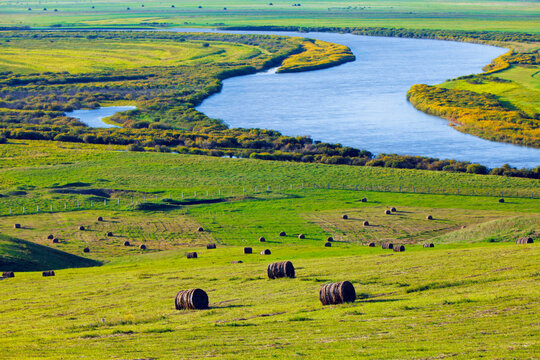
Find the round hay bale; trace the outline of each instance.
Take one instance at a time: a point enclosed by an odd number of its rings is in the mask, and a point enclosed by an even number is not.
[[[519,238],[516,242],[516,244],[523,244],[534,243],[534,240],[530,237],[522,237],[524,238]]]
[[[397,212],[397,209],[395,207],[391,207],[390,211],[393,212]]]
[[[432,215],[427,215],[426,218],[426,220],[433,220],[433,219]]]
[[[334,241],[333,237],[329,236],[331,237],[327,237],[326,241],[327,239],[327,242],[333,242]]]
[[[123,245],[126,246],[130,246],[130,242],[128,241],[124,241]]]
[[[85,229],[85,227],[83,226],[79,226],[79,230],[84,231]]]
[[[366,199],[365,197],[361,199],[361,202],[367,202],[367,197]]]
[[[393,251],[396,252],[401,252],[405,251],[405,249],[404,245],[394,245],[393,247]]]
[[[286,234],[284,231],[281,231],[279,235],[280,236],[282,237],[287,235]]]
[[[260,237],[259,240],[259,242],[264,242],[267,240],[263,237]]]
[[[374,247],[377,245],[373,242],[371,242],[367,245],[370,247]]]
[[[263,255],[270,255],[271,253],[272,252],[268,249],[265,249],[261,251],[260,254]]]
[[[332,245],[332,243],[330,242],[326,242],[324,246],[327,247],[331,247]]]
[[[244,247],[243,251],[245,255],[246,254],[252,254],[252,248],[250,247]]]
[[[17,223],[12,226],[16,229],[20,229],[21,228],[21,224],[19,224]]]
[[[14,276],[14,272],[12,271],[6,271],[8,272],[3,272],[2,276],[5,278],[13,278]]]
[[[216,249],[216,244],[214,243],[210,244],[207,244],[206,248],[209,249]]]
[[[43,271],[42,274],[43,277],[55,276],[55,272],[52,270],[48,271]]]
[[[351,282],[347,281],[333,283],[322,285],[320,290],[319,297],[322,305],[331,305],[352,302],[356,301],[356,293],[354,287]]]
[[[198,227],[197,230],[198,232],[202,232],[205,230],[201,227]]]
[[[387,215],[390,215],[391,213],[391,211],[390,210],[386,210],[383,212]]]
[[[497,201],[500,203],[504,203],[505,202],[504,198],[501,198]]]
[[[303,234],[299,234],[298,237],[300,239],[305,239],[305,235]]]
[[[243,263],[244,262],[240,260],[238,261],[232,261],[231,264]]]
[[[385,242],[386,243],[382,243],[382,249],[392,249],[394,248],[394,244],[393,243]]]
[[[347,220],[348,219],[348,215],[344,214],[343,216],[342,214],[342,219]]]
[[[460,227],[463,229],[465,229],[467,227],[464,225]]]
[[[56,243],[54,244],[59,243],[59,239],[57,238],[53,238],[52,243]]]
[[[103,217],[99,216],[97,219],[98,222],[102,222],[103,221]]]
[[[366,227],[370,225],[368,221],[364,221],[363,223],[363,227],[364,226]]]
[[[83,250],[84,253],[89,253],[90,251],[91,250],[87,247],[86,246]]]
[[[107,232],[106,236],[107,235],[109,237],[113,237],[113,235],[114,237],[113,232]]]
[[[178,310],[187,310],[185,309],[196,310],[207,309],[209,302],[208,296],[204,290],[198,289],[194,289],[184,290],[178,292],[175,298],[175,308]]]
[[[147,248],[145,244],[141,244],[139,247],[139,249],[144,250],[148,249]]]
[[[51,240],[54,239],[54,235],[53,234],[49,234],[47,238],[47,239]]]
[[[294,278],[295,276],[295,270],[292,262],[288,261],[283,261],[281,262],[277,262],[269,264],[267,270],[268,277],[271,279],[281,278],[285,277]]]
[[[423,244],[423,247],[428,248],[433,248],[434,246],[434,244],[432,243],[427,243]]]
[[[186,257],[189,259],[195,258],[199,257],[197,256],[197,252],[188,252],[187,254],[186,252]]]

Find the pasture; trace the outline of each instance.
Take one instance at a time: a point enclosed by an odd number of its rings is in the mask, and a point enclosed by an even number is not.
[[[453,2],[445,0],[425,2],[395,0],[371,1],[359,3],[337,0],[306,2],[300,2],[300,6],[293,6],[294,2],[275,1],[258,3],[234,0],[214,0],[197,3],[170,1],[128,1],[124,0],[81,2],[71,0],[15,2],[9,1],[0,2],[0,24],[7,26],[47,26],[56,25],[76,27],[117,26],[176,26],[193,27],[263,25],[330,26],[369,26],[402,27],[416,29],[443,29],[539,32],[538,19],[539,10],[534,1],[491,1]]]

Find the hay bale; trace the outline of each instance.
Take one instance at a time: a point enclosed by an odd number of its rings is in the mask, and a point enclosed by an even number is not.
[[[397,209],[395,207],[391,207],[390,211],[391,209],[391,212],[397,212]]]
[[[334,241],[333,237],[329,236],[331,237],[327,237],[326,241],[327,239],[327,242],[333,242]]]
[[[13,278],[14,276],[14,272],[12,271],[6,271],[8,272],[3,272],[2,277],[7,278]]]
[[[288,261],[283,261],[281,262],[277,262],[269,264],[267,270],[268,277],[271,279],[281,278],[285,277],[294,278],[295,276],[295,270],[292,262]]]
[[[103,217],[99,216],[97,219],[98,222],[102,222],[103,221]]]
[[[391,211],[389,210],[385,210],[385,212],[383,212],[387,215],[390,215],[391,213]]]
[[[87,247],[86,246],[83,250],[84,253],[89,253],[90,251],[91,250]]]
[[[53,238],[52,243],[56,243],[54,244],[59,243],[59,239],[57,238]]]
[[[305,239],[305,235],[303,234],[299,234],[298,237],[300,239]]]
[[[147,248],[145,244],[141,244],[139,247],[139,249],[144,250],[148,249]]]
[[[188,252],[187,254],[186,252],[186,257],[189,259],[195,258],[199,257],[197,256],[197,252]]]
[[[367,202],[367,197],[366,199],[365,197],[361,199],[361,202]]]
[[[195,310],[207,309],[209,303],[208,296],[204,290],[196,289],[183,290],[178,292],[175,298],[175,308],[178,310],[184,310],[188,309]]]
[[[344,214],[343,216],[342,214],[342,219],[347,220],[348,219],[348,215]]]
[[[433,219],[432,215],[427,215],[426,218],[426,220],[433,220]]]
[[[270,255],[271,253],[272,252],[268,249],[265,249],[261,251],[260,254],[263,255]]]
[[[377,245],[373,242],[371,242],[367,245],[370,247],[374,247]]]
[[[128,241],[124,241],[124,244],[122,245],[126,246],[130,246],[130,242]]]
[[[259,240],[259,242],[264,242],[267,240],[263,237],[260,237]]]
[[[231,264],[243,263],[244,262],[240,260],[238,261],[232,261]]]
[[[113,237],[113,235],[114,237],[113,232],[107,232],[106,236],[107,235],[109,237]]]
[[[198,232],[202,232],[205,230],[201,227],[198,227],[197,230]]]
[[[245,255],[246,254],[252,254],[252,248],[250,247],[244,247],[243,251]]]
[[[286,234],[283,230],[282,232],[280,232],[279,236],[284,237],[282,236],[286,236]]]
[[[386,243],[382,243],[382,249],[392,249],[394,248],[394,244],[393,243],[385,242]]]
[[[366,227],[370,225],[368,221],[364,221],[363,223],[363,227],[364,226]]]
[[[216,244],[214,243],[210,244],[207,244],[206,248],[209,249],[216,249]]]
[[[84,231],[85,229],[85,227],[81,225],[80,227],[79,225],[79,230]]]
[[[16,229],[20,229],[21,228],[21,224],[19,224],[17,223],[12,226]]]
[[[48,271],[43,271],[42,274],[43,277],[55,276],[55,272],[52,270]]]
[[[525,244],[534,243],[534,240],[530,237],[522,237],[524,238],[519,238],[516,242],[516,244]]]
[[[405,251],[405,249],[404,245],[394,245],[393,247],[393,251],[396,252],[401,252]]]
[[[332,243],[330,242],[326,242],[324,246],[327,247],[331,247],[332,245]]]
[[[54,239],[54,235],[53,234],[49,234],[47,238],[47,239],[51,240]]]
[[[343,281],[341,282],[333,283],[322,285],[319,295],[320,300],[323,305],[331,305],[352,302],[356,301],[356,293],[354,287],[351,282],[347,281]]]
[[[500,203],[504,203],[505,202],[504,198],[501,198],[497,201]]]
[[[434,244],[432,243],[427,243],[423,244],[423,247],[428,248],[433,248],[434,246]]]

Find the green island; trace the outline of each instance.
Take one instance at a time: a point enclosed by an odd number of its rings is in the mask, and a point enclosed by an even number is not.
[[[506,165],[492,170],[480,164],[406,155],[380,154],[300,136],[286,136],[272,129],[234,129],[195,110],[203,99],[221,90],[221,80],[276,67],[278,72],[308,71],[353,61],[355,54],[338,44],[298,37],[145,31],[175,27],[196,27],[339,32],[365,35],[439,39],[490,44],[509,48],[509,52],[486,65],[483,74],[467,75],[436,86],[414,85],[406,96],[417,109],[448,119],[456,129],[487,139],[539,147],[538,44],[540,33],[538,3],[526,1],[423,2],[391,0],[362,3],[336,1],[299,3],[206,0],[199,2],[56,1],[0,2],[0,178],[0,359],[96,359],[271,358],[336,359],[535,358],[540,351],[539,324],[540,167],[519,170]],[[137,105],[137,109],[116,114],[106,120],[120,128],[89,128],[65,112],[111,105]],[[355,300],[325,305],[319,292],[328,284],[349,281],[354,287]],[[178,291],[199,288],[210,299],[207,309],[179,309]],[[269,263],[292,261],[296,276],[271,279]]]

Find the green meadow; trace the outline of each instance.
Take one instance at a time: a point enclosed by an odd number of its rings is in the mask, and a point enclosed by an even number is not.
[[[48,26],[52,25],[73,26],[144,26],[150,25],[199,26],[289,25],[304,26],[375,26],[435,29],[443,29],[509,31],[522,31],[538,33],[539,29],[538,15],[540,11],[535,1],[473,1],[466,2],[444,1],[406,1],[396,0],[370,1],[362,3],[338,0],[334,1],[313,1],[302,3],[278,1],[257,2],[214,0],[199,2],[159,1],[94,1],[90,3],[73,1],[35,1],[15,2],[9,1],[0,2],[0,23],[7,26]]]
[[[532,358],[538,351],[538,280],[540,200],[508,196],[502,204],[497,196],[472,196],[357,190],[353,186],[371,184],[428,186],[432,188],[512,190],[539,192],[538,180],[422,171],[220,158],[164,153],[131,153],[113,147],[45,142],[11,141],[0,146],[1,164],[0,271],[16,270],[15,277],[0,280],[3,297],[0,307],[0,346],[5,358],[150,358],[161,359],[186,358],[427,358],[451,356],[455,358]],[[44,204],[71,201],[76,197],[82,202],[109,200],[108,206],[6,215],[7,206],[33,202]],[[356,289],[356,302],[322,307],[317,296],[322,283],[350,280]],[[206,291],[210,300],[209,310],[174,310],[174,296],[179,290],[198,287]],[[265,269],[270,262],[290,259],[297,270],[295,279],[268,280]],[[383,242],[405,244],[406,252],[398,253],[380,248]],[[526,235],[536,239],[535,244],[517,245],[515,240]],[[330,182],[340,186],[313,188],[307,184]],[[55,269],[56,277],[42,277],[40,271]],[[186,259],[187,251],[197,251],[198,259]],[[253,247],[252,255],[242,254],[245,246]],[[330,248],[323,245],[330,235],[334,240]],[[205,249],[210,243],[217,243],[217,249]],[[428,242],[436,244],[432,249],[421,246]],[[389,216],[383,211],[396,206]],[[258,254],[268,248],[271,255]],[[241,185],[250,191],[242,195]],[[48,234],[59,239],[54,244]]]

